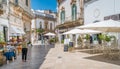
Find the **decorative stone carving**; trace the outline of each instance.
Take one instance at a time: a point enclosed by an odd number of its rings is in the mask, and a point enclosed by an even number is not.
[[[71,5],[76,4],[76,0],[71,0],[71,4],[70,2]]]

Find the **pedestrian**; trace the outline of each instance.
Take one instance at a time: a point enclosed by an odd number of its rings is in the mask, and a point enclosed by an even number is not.
[[[27,58],[27,53],[28,49],[27,46],[27,42],[25,38],[23,38],[22,47],[22,61],[26,62]]]

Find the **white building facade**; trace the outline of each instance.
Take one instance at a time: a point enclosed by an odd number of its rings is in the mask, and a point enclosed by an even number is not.
[[[120,0],[87,0],[83,3],[85,3],[84,6],[84,24],[94,23],[96,22],[112,19],[118,21],[120,21],[120,3],[119,5],[120,1]],[[112,35],[116,36],[119,41],[120,41],[120,37],[117,36],[119,35],[120,36],[119,34],[114,33],[110,33],[110,35]]]
[[[44,11],[38,10],[34,10],[33,12],[35,16],[35,20],[34,18],[32,24],[34,25],[35,29],[42,29],[45,31],[43,33],[51,32],[55,33],[56,21],[56,13],[49,10],[42,10]],[[40,35],[36,33],[35,39],[36,38],[38,39],[36,40],[41,40],[41,35]]]
[[[56,28],[58,35],[59,41],[64,40],[65,36],[64,35],[60,35],[63,33],[77,26],[79,26],[83,24],[83,9],[82,5],[83,7],[83,2],[82,1],[84,0],[58,0],[58,5],[57,10],[58,14],[57,18],[58,16],[57,21],[57,30]],[[72,39],[72,36],[71,37]]]
[[[111,19],[116,20],[120,20],[119,17],[120,11],[120,7],[118,6],[120,6],[119,2],[120,4],[120,0],[88,0],[88,3],[87,1],[85,2],[84,11],[84,22],[85,24],[92,23],[97,21],[101,21]]]

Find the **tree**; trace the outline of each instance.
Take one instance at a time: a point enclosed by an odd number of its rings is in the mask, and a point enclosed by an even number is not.
[[[45,31],[42,29],[36,29],[36,32],[40,34],[41,34]]]

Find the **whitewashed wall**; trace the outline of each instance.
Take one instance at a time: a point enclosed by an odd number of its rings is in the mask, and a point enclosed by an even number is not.
[[[65,9],[65,22],[67,19],[72,20],[71,18],[72,18],[71,14],[72,16],[71,5],[72,7],[71,2],[73,0],[67,0],[65,1],[64,2],[60,4],[59,8],[56,10],[59,10],[58,15],[59,15],[58,19],[58,23],[61,24],[60,21],[60,16],[61,8],[64,7]],[[80,13],[80,5],[79,0],[76,0],[77,10],[77,19],[79,17]]]
[[[55,28],[55,22],[53,21],[48,21],[48,28],[50,31],[50,25],[52,22],[52,30],[56,29]]]
[[[36,28],[40,28],[40,21],[42,23],[42,27],[44,30],[44,20],[42,19],[37,18],[36,21]]]
[[[120,13],[120,0],[99,0],[97,1],[86,6],[85,5],[84,12],[84,18],[85,24],[91,23],[97,20],[102,21],[103,20],[105,16],[107,16]]]

